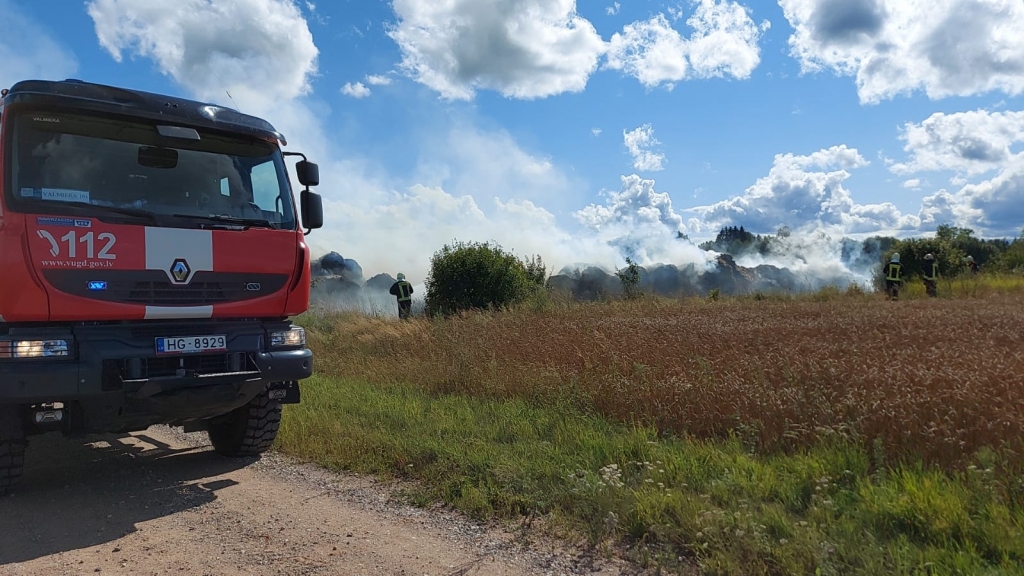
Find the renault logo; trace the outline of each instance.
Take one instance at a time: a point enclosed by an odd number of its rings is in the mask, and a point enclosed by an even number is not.
[[[191,270],[186,260],[184,259],[176,259],[173,263],[170,269],[171,275],[176,283],[183,283],[189,278]]]

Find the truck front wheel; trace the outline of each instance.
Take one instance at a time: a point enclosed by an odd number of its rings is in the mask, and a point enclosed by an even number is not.
[[[268,393],[265,391],[246,404],[227,414],[210,420],[208,427],[208,435],[215,451],[224,456],[235,457],[254,456],[262,453],[271,447],[276,437],[281,420],[282,408],[280,403],[269,398]]]
[[[24,455],[26,443],[22,437],[15,439],[0,439],[0,496],[5,496],[20,480],[22,473],[24,461]]]

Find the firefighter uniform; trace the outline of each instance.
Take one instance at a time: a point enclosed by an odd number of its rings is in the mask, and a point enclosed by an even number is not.
[[[926,292],[929,297],[937,297],[937,286],[939,267],[938,263],[933,254],[926,254],[923,278],[926,288]]]
[[[411,307],[412,295],[414,291],[412,284],[406,281],[404,273],[398,273],[397,280],[390,289],[390,294],[396,296],[398,307],[399,317],[403,319],[408,319],[411,314]]]
[[[899,259],[899,254],[897,253],[892,256],[891,261],[885,266],[885,276],[887,292],[891,300],[897,300],[899,290],[902,284],[902,266]]]

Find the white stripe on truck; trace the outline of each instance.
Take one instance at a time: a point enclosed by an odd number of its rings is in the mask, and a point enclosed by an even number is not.
[[[145,317],[146,320],[169,319],[211,318],[213,314],[213,305],[209,306],[190,306],[172,307],[150,306],[146,306]]]

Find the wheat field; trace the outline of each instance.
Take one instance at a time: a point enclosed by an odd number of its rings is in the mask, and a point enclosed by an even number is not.
[[[567,400],[615,420],[650,425],[667,434],[704,439],[739,436],[757,452],[786,452],[833,438],[863,442],[887,458],[919,460],[946,468],[957,467],[983,447],[1018,454],[1024,445],[1024,298],[1016,294],[994,294],[984,298],[920,299],[892,302],[871,296],[783,299],[670,300],[650,298],[631,302],[545,305],[498,313],[476,312],[445,320],[416,319],[408,322],[350,314],[305,317],[320,374],[362,378],[377,383],[411,383],[431,391],[538,400]]]

